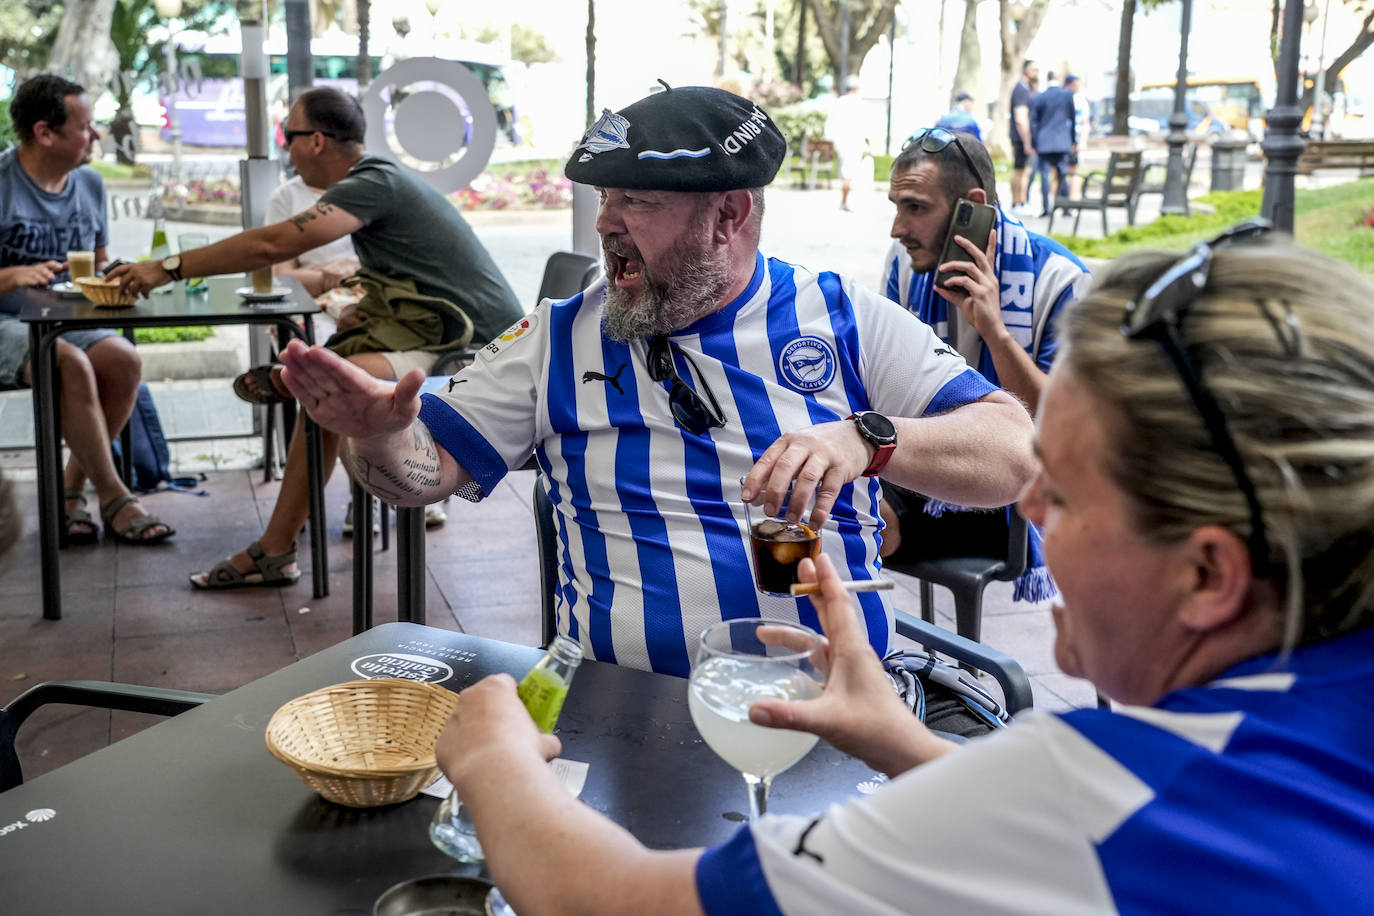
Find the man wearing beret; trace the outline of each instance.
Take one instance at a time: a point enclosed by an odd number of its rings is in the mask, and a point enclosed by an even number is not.
[[[809,599],[760,595],[753,585],[744,501],[775,511],[793,486],[789,513],[821,525],[823,550],[851,580],[877,577],[879,472],[925,493],[970,505],[997,506],[1012,501],[1032,472],[1029,416],[1017,402],[985,381],[913,315],[846,279],[763,257],[758,250],[764,193],[784,157],[784,139],[762,108],[720,89],[668,88],[596,121],[566,163],[569,178],[598,188],[606,277],[568,301],[547,302],[488,345],[442,396],[418,395],[420,372],[391,385],[356,371],[328,352],[293,343],[283,354],[286,383],[318,422],[347,436],[346,454],[356,478],[388,501],[419,506],[453,493],[479,500],[534,450],[558,518],[560,560],[558,626],[596,659],[687,676],[702,629],[723,617],[766,616],[819,624]],[[860,603],[870,642],[885,653],[893,629],[892,614],[877,592],[867,592]]]

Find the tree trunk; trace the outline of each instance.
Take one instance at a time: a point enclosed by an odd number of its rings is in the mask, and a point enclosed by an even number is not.
[[[1009,147],[1009,111],[1011,90],[1019,78],[1026,51],[1042,23],[1049,7],[1049,0],[1034,0],[1026,10],[1019,24],[1014,23],[1010,13],[1009,0],[999,0],[999,18],[1001,37],[1000,84],[998,97],[994,109],[992,130],[990,135],[989,149],[1005,154]]]
[[[806,44],[805,40],[806,28],[806,21],[808,5],[804,0],[799,5],[799,20],[797,36],[797,51],[795,59],[794,77],[793,81],[799,90],[803,88],[806,71]]]
[[[49,60],[49,69],[67,76],[85,87],[92,102],[101,94],[105,85],[117,72],[118,56],[110,37],[115,0],[68,0]]]
[[[370,48],[370,0],[357,0],[358,30],[358,55],[357,60],[358,82],[358,94],[360,99],[365,92],[372,77],[371,71]]]
[[[981,74],[981,48],[977,28],[977,9],[981,0],[965,0],[965,12],[960,41],[960,52],[950,97],[949,104],[953,105],[954,96],[962,90],[974,96],[975,101],[980,101],[983,97]]]
[[[844,80],[850,73],[841,73],[841,61],[848,59],[850,72],[856,72],[867,54],[886,31],[898,0],[869,0],[865,2],[850,1],[847,49],[841,40],[842,16],[838,2],[831,8],[832,0],[805,0],[815,18],[817,29],[830,61],[836,93],[842,93]]]
[[[1371,9],[1362,20],[1359,32],[1352,42],[1326,65],[1324,81],[1324,92],[1329,93],[1333,92],[1342,71],[1354,60],[1363,54],[1374,42],[1374,9]],[[1300,104],[1304,111],[1314,103],[1315,87],[1304,90]]]
[[[1131,79],[1131,52],[1133,37],[1133,24],[1137,0],[1124,0],[1120,26],[1112,128],[1111,134],[1117,136],[1126,136],[1130,133],[1128,125]]]

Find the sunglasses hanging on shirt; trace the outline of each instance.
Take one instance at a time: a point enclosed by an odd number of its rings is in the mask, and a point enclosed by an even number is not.
[[[686,430],[695,435],[701,435],[713,428],[725,427],[725,417],[714,396],[691,357],[664,335],[655,335],[649,342],[647,366],[651,380],[657,382],[672,381],[669,396],[670,409],[676,421]],[[705,400],[678,374],[673,353],[680,354],[700,383],[701,390],[705,395]]]

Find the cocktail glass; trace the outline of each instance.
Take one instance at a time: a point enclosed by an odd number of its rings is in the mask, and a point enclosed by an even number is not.
[[[805,625],[763,618],[744,618],[715,623],[704,629],[689,683],[689,711],[701,736],[717,755],[741,772],[749,790],[750,821],[756,820],[765,813],[771,780],[801,759],[816,744],[817,736],[804,732],[758,726],[749,721],[749,708],[765,698],[804,700],[820,696],[825,680],[821,636]]]

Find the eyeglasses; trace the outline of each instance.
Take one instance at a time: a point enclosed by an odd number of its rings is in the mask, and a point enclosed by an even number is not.
[[[974,178],[981,184],[983,177],[972,159],[955,134],[948,130],[936,127],[920,129],[914,133],[903,143],[902,151],[919,142],[921,150],[930,153],[938,153],[952,144],[957,148]]]
[[[1181,325],[1189,310],[1206,287],[1214,250],[1257,238],[1271,230],[1271,223],[1262,219],[1252,219],[1236,225],[1209,242],[1199,243],[1162,273],[1135,299],[1127,304],[1121,327],[1122,332],[1128,339],[1152,339],[1159,343],[1184,385],[1209,434],[1213,447],[1230,469],[1247,503],[1251,527],[1248,542],[1253,570],[1261,575],[1270,564],[1270,556],[1261,507],[1254,484],[1248,474],[1219,404],[1204,384],[1195,364],[1188,356],[1181,334]],[[1282,322],[1273,315],[1264,303],[1256,301],[1289,356],[1298,355],[1300,336],[1296,317],[1290,311]]]
[[[298,130],[283,129],[283,136],[284,138],[283,147],[288,148],[296,137],[311,135],[317,133],[330,138],[336,138],[335,134],[330,132],[316,129]]]
[[[655,335],[650,341],[647,362],[650,377],[654,382],[672,381],[669,397],[670,410],[678,423],[691,434],[700,435],[712,428],[725,427],[725,417],[712,393],[692,359],[675,344],[671,343],[665,335]],[[680,376],[675,365],[674,352],[683,356],[692,371],[700,381],[706,400],[702,399]]]

